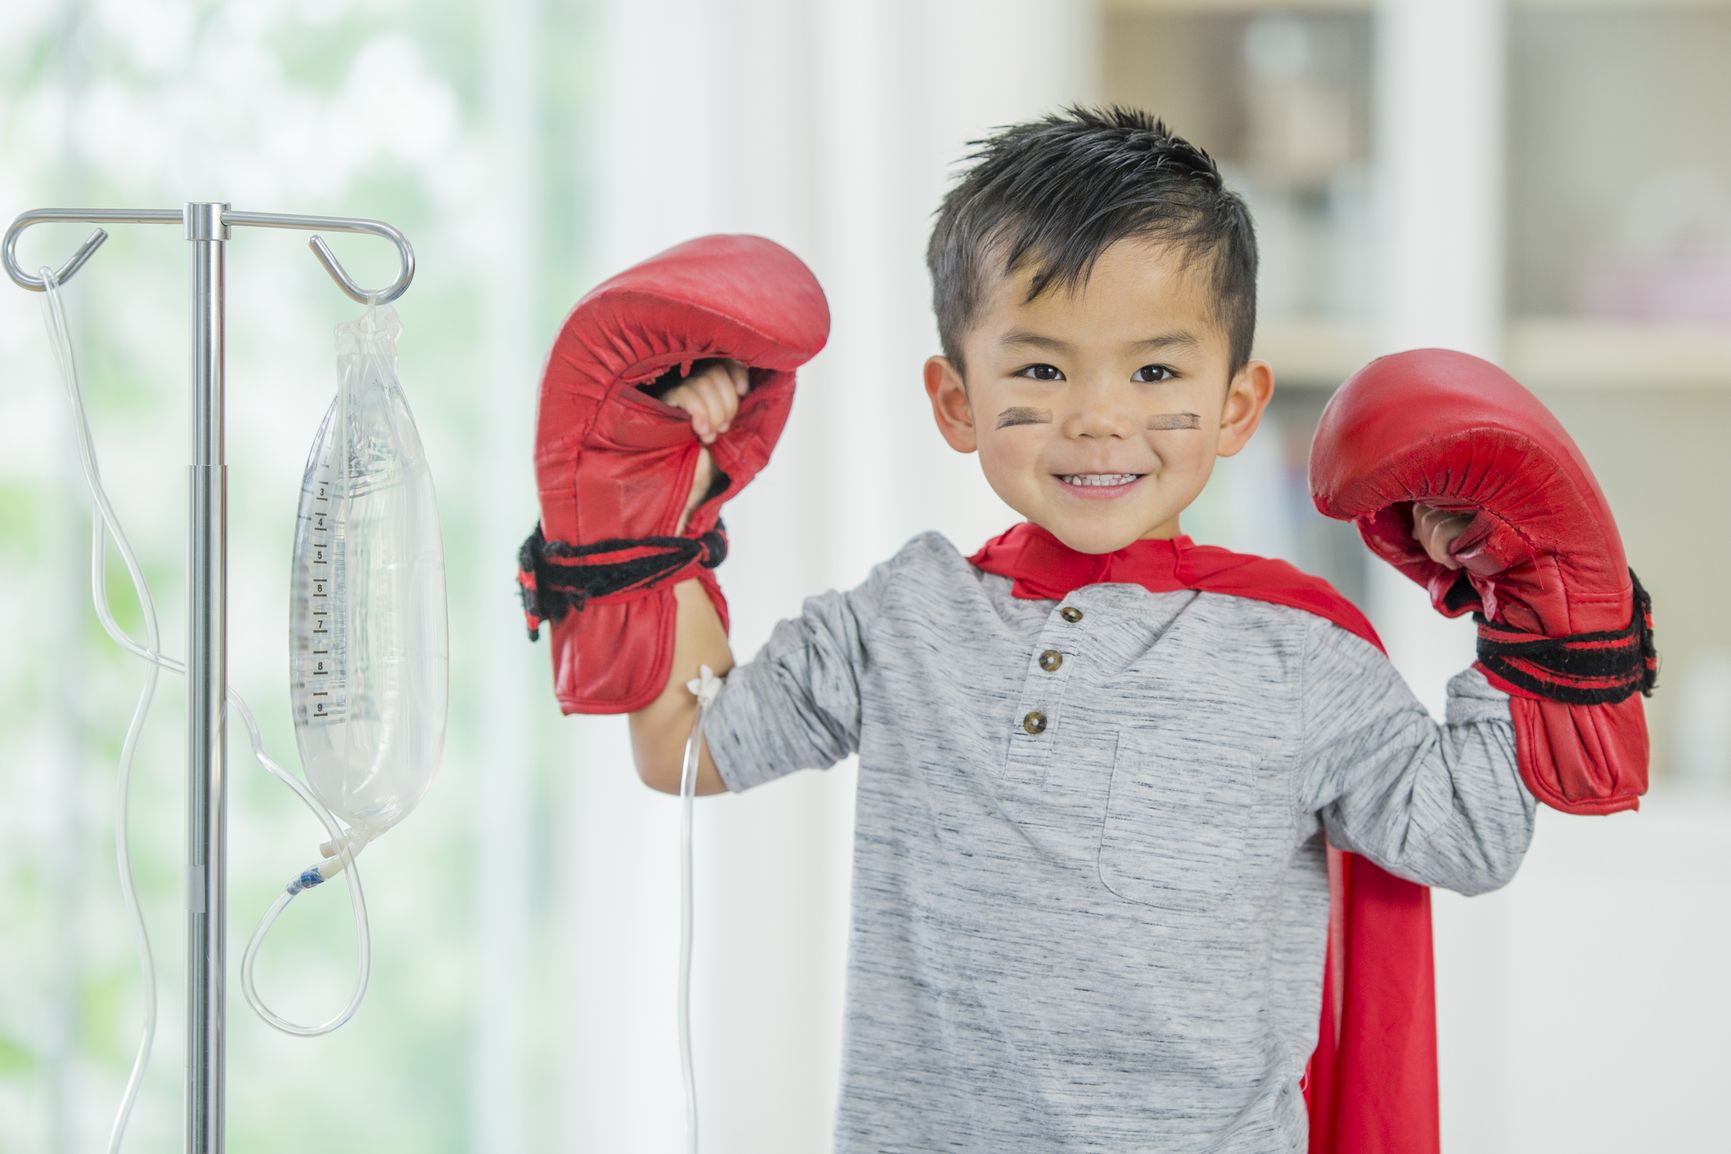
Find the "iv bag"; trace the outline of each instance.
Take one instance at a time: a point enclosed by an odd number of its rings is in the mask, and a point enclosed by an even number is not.
[[[290,634],[291,696],[297,744],[309,788],[334,814],[373,837],[412,811],[430,784],[442,755],[448,696],[447,617],[442,541],[432,480],[413,420],[396,375],[396,338],[402,327],[393,307],[371,306],[359,320],[337,326],[338,391],[317,433],[304,472],[293,550]]]

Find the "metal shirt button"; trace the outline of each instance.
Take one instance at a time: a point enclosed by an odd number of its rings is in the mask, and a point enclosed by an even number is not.
[[[1063,660],[1062,654],[1058,651],[1049,649],[1041,653],[1039,660],[1040,667],[1047,672],[1053,672],[1061,667]]]
[[[1083,613],[1080,609],[1070,606],[1065,606],[1060,611],[1060,616],[1068,622],[1073,623],[1080,621],[1083,617]]]
[[[1023,727],[1029,734],[1040,734],[1046,727],[1046,717],[1041,711],[1030,711],[1023,719]]]

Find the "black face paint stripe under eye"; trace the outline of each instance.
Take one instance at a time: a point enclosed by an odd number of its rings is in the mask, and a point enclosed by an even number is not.
[[[1051,411],[1024,407],[1011,407],[1000,412],[996,427],[1000,429],[1015,425],[1039,423],[1050,423],[1052,419]]]
[[[1201,422],[1199,414],[1187,413],[1160,414],[1149,418],[1146,427],[1150,430],[1160,430],[1201,429]]]

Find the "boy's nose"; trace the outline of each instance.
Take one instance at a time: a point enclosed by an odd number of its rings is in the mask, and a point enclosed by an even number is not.
[[[1066,437],[1123,438],[1130,435],[1134,421],[1133,415],[1120,398],[1110,395],[1106,390],[1083,390],[1062,420],[1061,429]]]

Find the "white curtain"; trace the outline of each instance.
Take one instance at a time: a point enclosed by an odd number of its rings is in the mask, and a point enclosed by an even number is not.
[[[791,417],[770,465],[726,511],[732,550],[719,574],[733,614],[731,645],[738,660],[751,658],[775,621],[798,612],[804,595],[851,585],[916,532],[936,527],[968,550],[1015,519],[984,484],[975,462],[954,453],[938,437],[921,384],[920,363],[938,349],[923,254],[932,214],[971,138],[1074,101],[1096,100],[1095,6],[1087,3],[752,0],[723,9],[699,0],[603,0],[595,24],[592,126],[580,142],[593,183],[585,214],[588,266],[569,282],[572,299],[605,276],[685,238],[711,232],[754,232],[783,243],[808,263],[826,290],[833,317],[829,345],[801,376]],[[741,796],[697,803],[693,1027],[705,1154],[828,1151],[839,1065],[854,775],[852,761],[824,773],[804,772]],[[679,805],[636,781],[622,718],[568,718],[560,724],[566,787],[560,872],[567,929],[560,945],[564,1149],[674,1150],[684,1126],[675,1029]]]

